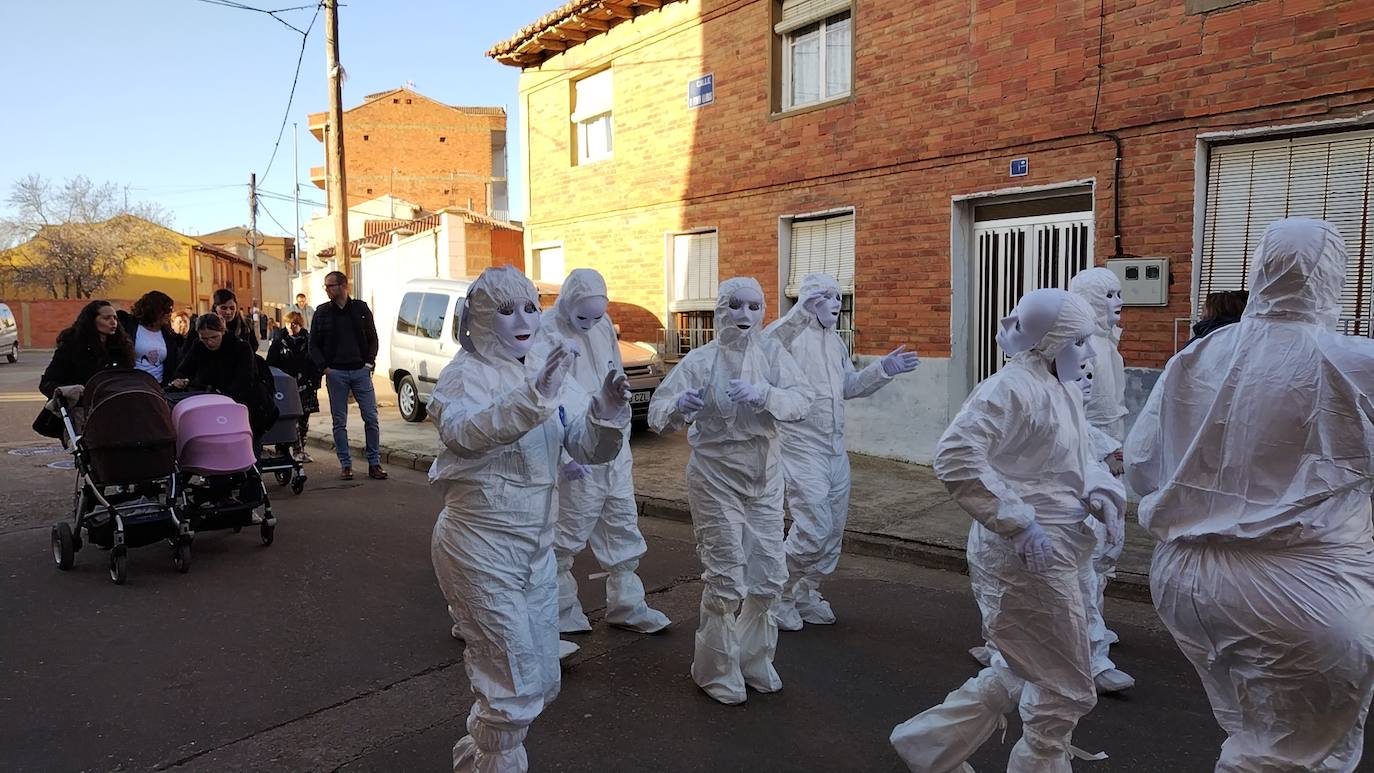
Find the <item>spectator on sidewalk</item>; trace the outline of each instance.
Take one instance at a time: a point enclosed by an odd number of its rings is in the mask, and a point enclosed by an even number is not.
[[[307,302],[307,296],[303,293],[298,293],[295,297],[295,303],[288,308],[288,312],[294,312],[300,314],[303,319],[303,328],[308,331],[312,327],[312,323],[315,310]]]
[[[379,343],[372,312],[363,301],[350,298],[347,279],[342,272],[334,271],[326,274],[324,286],[330,301],[317,307],[310,339],[311,358],[323,374],[331,408],[333,436],[343,480],[353,480],[352,462],[347,427],[348,398],[351,393],[359,407],[365,430],[365,448],[368,464],[368,476],[382,481],[389,476],[380,463],[380,433],[375,392],[372,379]]]
[[[1192,343],[1223,327],[1239,322],[1248,303],[1249,293],[1245,290],[1238,290],[1209,293],[1204,304],[1204,317],[1192,326],[1193,336],[1187,344]]]
[[[118,311],[118,318],[121,326],[134,345],[134,367],[150,374],[164,387],[173,379],[179,362],[184,340],[173,331],[170,325],[171,314],[174,304],[172,298],[161,291],[154,290],[145,294],[134,303],[131,312]]]
[[[237,338],[245,342],[252,352],[256,352],[259,345],[259,339],[249,323],[240,312],[234,292],[226,288],[222,288],[215,291],[212,297],[213,309],[225,323],[225,331],[229,336]],[[187,348],[194,344],[197,337],[193,334],[188,337]]]
[[[304,443],[308,432],[310,415],[319,411],[318,394],[320,379],[318,370],[310,357],[310,338],[301,314],[292,310],[286,316],[286,328],[275,331],[266,359],[269,366],[277,368],[296,379],[299,390],[302,411],[298,424],[299,439]],[[305,453],[305,461],[312,461]]]

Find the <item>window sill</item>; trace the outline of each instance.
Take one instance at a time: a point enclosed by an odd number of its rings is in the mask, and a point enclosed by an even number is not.
[[[1226,9],[1235,6],[1251,2],[1253,0],[1185,0],[1185,14],[1192,15],[1204,14]]]
[[[577,168],[588,167],[613,160],[613,154],[605,156],[580,160],[574,165]]]
[[[774,121],[789,118],[807,113],[829,108],[854,101],[854,95],[852,93],[819,102],[810,103],[780,111],[770,113],[769,120]]]

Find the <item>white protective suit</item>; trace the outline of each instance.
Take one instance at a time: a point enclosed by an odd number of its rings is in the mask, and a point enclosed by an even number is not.
[[[1084,522],[1087,501],[1094,501],[1102,513],[1125,506],[1122,484],[1091,459],[1081,393],[1075,384],[1062,382],[1050,367],[1079,376],[1082,360],[1069,356],[1094,329],[1094,318],[1086,302],[1062,290],[1044,289],[1027,294],[1004,322],[998,345],[1015,356],[1006,366],[975,389],[936,446],[935,471],[960,504],[975,520],[967,543],[971,585],[981,613],[985,636],[995,649],[992,664],[946,697],[944,702],[896,727],[889,740],[912,771],[939,773],[957,770],[1005,721],[1004,714],[1019,705],[1024,731],[1011,753],[1007,770],[1016,773],[1070,771],[1071,735],[1076,723],[1097,703],[1090,666],[1086,611],[1086,581],[1094,537]]]
[[[1125,393],[1124,361],[1118,350],[1121,330],[1118,325],[1121,309],[1121,284],[1115,273],[1104,267],[1093,267],[1075,275],[1070,283],[1070,290],[1088,302],[1096,317],[1096,329],[1092,337],[1094,355],[1092,364],[1093,382],[1090,396],[1085,399],[1085,414],[1091,427],[1093,458],[1121,471],[1116,456],[1124,441]],[[1101,692],[1116,692],[1133,686],[1134,679],[1118,669],[1110,658],[1109,648],[1119,637],[1106,626],[1103,616],[1104,592],[1110,578],[1114,576],[1124,543],[1108,544],[1104,524],[1090,517],[1086,522],[1093,529],[1097,539],[1092,562],[1097,588],[1089,597],[1088,613],[1092,648],[1092,668],[1097,689]],[[1123,520],[1119,527],[1124,529],[1124,511],[1119,517]]]
[[[539,308],[536,287],[518,271],[508,267],[486,270],[468,291],[461,327],[463,349],[441,374],[428,407],[444,448],[429,471],[430,481],[442,490],[445,504],[432,533],[432,559],[438,580],[465,645],[464,664],[475,698],[467,722],[468,734],[454,746],[454,771],[517,772],[528,770],[523,742],[531,723],[558,693],[560,685],[556,571],[553,549],[556,484],[561,450],[587,465],[609,461],[620,451],[630,413],[627,403],[613,416],[598,417],[583,399],[564,407],[559,399],[546,397],[537,384],[538,370],[514,357],[498,338],[493,319],[506,308]]]
[[[847,517],[851,483],[850,465],[844,441],[845,400],[870,396],[892,380],[879,361],[857,372],[842,340],[833,328],[821,324],[816,313],[806,307],[806,300],[822,293],[838,295],[840,288],[834,277],[824,273],[810,273],[803,278],[798,295],[799,300],[787,314],[767,327],[765,333],[785,347],[802,369],[814,398],[806,419],[778,427],[788,506],[793,522],[784,544],[790,577],[774,614],[782,630],[799,630],[804,622],[827,625],[836,621],[829,604],[818,591],[821,580],[834,572],[839,559]]]
[[[633,462],[627,431],[620,454],[609,464],[583,468],[564,453],[561,467],[574,471],[559,484],[559,507],[554,548],[558,569],[560,629],[563,633],[586,632],[591,628],[582,608],[572,567],[575,556],[589,545],[606,575],[607,623],[645,633],[659,632],[671,622],[663,613],[646,606],[644,585],[635,572],[647,546],[637,523],[638,511],[634,495]],[[603,276],[591,269],[574,269],[564,281],[550,318],[544,320],[530,355],[535,364],[541,363],[553,346],[561,340],[579,351],[563,387],[565,404],[579,394],[583,403],[600,390],[607,368],[623,371],[618,339],[610,317],[604,313],[597,319],[585,319],[588,330],[580,326],[576,307],[583,302],[606,302],[607,290]]]
[[[1271,223],[1254,250],[1249,303],[1242,320],[1193,343],[1168,362],[1125,446],[1128,482],[1141,496],[1140,521],[1159,541],[1151,572],[1152,595],[1160,615],[1202,680],[1217,720],[1227,735],[1216,771],[1355,771],[1361,758],[1364,724],[1374,687],[1374,558],[1371,554],[1371,496],[1374,492],[1374,342],[1335,333],[1348,254],[1336,226],[1316,220],[1288,219]]]
[[[716,340],[689,352],[658,388],[650,405],[649,422],[654,431],[666,434],[690,424],[689,441],[693,449],[687,467],[688,493],[704,583],[692,670],[693,680],[716,700],[731,705],[746,700],[745,684],[762,692],[775,692],[783,686],[773,666],[778,628],[770,612],[788,579],[783,547],[784,480],[776,440],[778,423],[803,420],[811,400],[798,365],[780,344],[761,333],[763,290],[753,278],[734,278],[720,284],[715,312]],[[759,306],[748,329],[737,326],[738,312],[730,308],[737,292],[758,298]],[[736,379],[753,386],[754,403],[736,402],[729,397]],[[681,409],[683,394],[698,389],[704,406],[692,412]]]

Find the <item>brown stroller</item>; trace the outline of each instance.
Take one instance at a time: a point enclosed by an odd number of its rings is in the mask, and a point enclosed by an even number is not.
[[[77,473],[72,522],[62,521],[52,526],[52,553],[58,569],[67,570],[74,566],[75,554],[87,541],[109,550],[109,575],[117,585],[127,580],[127,550],[165,540],[170,546],[175,567],[183,573],[189,570],[192,532],[176,512],[177,485],[175,456],[176,442],[168,403],[159,385],[149,374],[133,369],[114,369],[99,372],[88,381],[77,405],[71,407],[60,393],[55,398]]]

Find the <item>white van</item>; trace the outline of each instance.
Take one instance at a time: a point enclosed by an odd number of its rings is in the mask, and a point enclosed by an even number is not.
[[[413,422],[423,421],[427,415],[426,406],[441,372],[459,351],[458,328],[467,289],[475,279],[414,279],[405,285],[390,331],[389,379],[398,396],[397,404],[403,419]],[[623,364],[632,392],[632,410],[635,420],[641,424],[646,418],[648,405],[665,372],[663,361],[651,345],[621,342],[620,347]],[[547,310],[560,289],[558,285],[536,282],[541,298],[541,306]]]
[[[7,305],[0,303],[0,352],[10,364],[18,361],[19,349],[17,321],[12,311]]]

